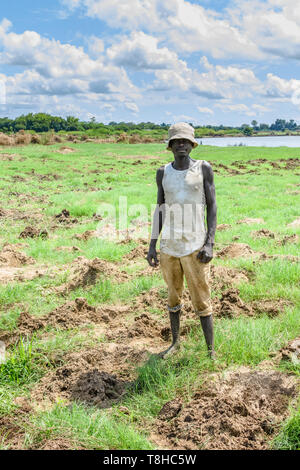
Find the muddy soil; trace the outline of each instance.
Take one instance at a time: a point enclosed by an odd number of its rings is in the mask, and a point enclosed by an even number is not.
[[[70,225],[79,223],[78,222],[78,219],[74,218],[71,217],[70,213],[67,209],[63,209],[60,213],[55,215],[54,217],[55,221],[59,223],[60,224]]]
[[[264,450],[269,448],[267,442],[278,428],[279,424],[285,419],[288,413],[288,405],[290,401],[297,393],[296,379],[275,371],[265,370],[255,371],[242,366],[240,369],[217,375],[205,385],[203,389],[196,393],[188,404],[184,405],[181,401],[168,402],[161,410],[152,438],[155,443],[164,448],[194,450],[198,449],[219,450]]]
[[[19,244],[13,244],[5,243],[2,248],[0,255],[0,266],[19,267],[26,265],[35,264],[34,258],[28,256],[23,252],[18,250],[27,246],[21,243]]]
[[[33,258],[28,256],[22,251],[19,250],[27,246],[21,243],[17,244],[12,244],[6,243],[2,248],[0,255],[0,284],[6,284],[15,281],[22,281],[31,280],[46,274],[48,269],[46,266],[34,266],[36,262]]]
[[[261,254],[252,250],[250,246],[244,243],[233,243],[226,246],[220,250],[217,251],[215,256],[218,258],[227,258],[246,257],[250,257]]]
[[[55,402],[57,398],[63,398],[69,400],[79,399],[89,404],[97,405],[102,408],[110,406],[121,398],[132,383],[132,380],[136,373],[136,367],[147,359],[149,352],[145,349],[143,345],[133,347],[115,343],[102,344],[98,349],[92,349],[68,354],[65,358],[65,364],[43,377],[33,390],[32,395],[34,399],[39,401],[45,399]]]

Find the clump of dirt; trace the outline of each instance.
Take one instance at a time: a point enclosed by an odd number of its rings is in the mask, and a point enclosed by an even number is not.
[[[78,223],[78,219],[74,218],[72,219],[68,210],[64,209],[59,213],[60,214],[55,215],[55,218],[59,223],[68,224]]]
[[[249,306],[243,302],[239,296],[239,290],[235,288],[231,288],[223,292],[220,299],[213,299],[213,310],[216,316],[223,317],[230,317],[228,318],[236,317],[242,315],[253,316],[254,314],[253,309]]]
[[[158,321],[148,315],[148,314],[144,313],[134,318],[134,323],[128,327],[128,331],[127,334],[129,338],[139,337],[144,336],[151,338],[153,338],[160,335],[161,329],[161,325],[159,325]]]
[[[56,247],[55,250],[60,251],[64,251],[73,252],[82,251],[79,247],[75,246],[58,246],[60,247]]]
[[[274,239],[275,238],[275,234],[267,229],[260,229],[260,230],[252,232],[252,236],[255,238],[270,238]]]
[[[231,225],[229,224],[221,224],[217,225],[217,230],[218,230],[222,231],[231,229]]]
[[[256,371],[243,367],[237,370],[227,372],[224,378],[224,374],[217,375],[200,390],[185,407],[179,407],[177,401],[173,407],[169,402],[167,409],[173,408],[174,412],[165,415],[162,408],[157,425],[160,435],[170,443],[168,448],[194,450],[201,448],[209,450],[268,450],[268,441],[277,429],[279,424],[287,417],[289,401],[297,394],[296,379],[275,371],[265,370]]]
[[[231,287],[232,285],[236,285],[242,282],[248,282],[254,275],[245,270],[239,270],[222,266],[217,266],[212,264],[210,269],[211,277],[211,290],[219,290],[221,291],[228,287]]]
[[[299,364],[300,362],[300,338],[296,338],[288,343],[288,344],[279,351],[279,356],[280,360],[289,361],[295,364]]]
[[[239,220],[235,223],[240,224],[254,224],[265,223],[265,221],[261,218],[247,218]]]
[[[92,238],[97,238],[98,236],[98,232],[94,230],[88,230],[81,234],[75,234],[74,237],[75,238],[79,240],[87,241],[88,240]]]
[[[175,399],[164,404],[158,415],[161,420],[167,421],[176,417],[182,409],[183,407],[182,401],[178,399]]]
[[[82,256],[78,256],[72,263],[70,267],[70,273],[68,277],[68,282],[56,288],[56,291],[60,293],[65,293],[80,287],[84,287],[95,284],[101,275],[103,275],[107,278],[113,276],[118,282],[128,280],[130,276],[126,272],[119,270],[115,264],[95,257],[93,260],[88,259]]]
[[[32,226],[27,226],[20,234],[18,238],[20,239],[25,238],[37,238],[39,237],[44,239],[49,237],[49,235],[48,231],[44,229],[42,230]]]
[[[136,247],[123,257],[123,259],[132,260],[136,259],[137,258],[146,258],[148,253],[148,246],[138,246]]]
[[[92,370],[81,374],[76,382],[73,386],[71,395],[72,399],[83,401],[97,406],[101,408],[106,408],[112,406],[112,404],[118,402],[125,393],[129,384],[117,378],[117,376],[109,374],[105,372],[94,369]]]
[[[0,266],[19,267],[25,265],[30,265],[35,264],[34,258],[28,256],[22,252],[17,250],[18,247],[23,246],[22,244],[17,244],[15,245],[6,243],[2,248],[0,255]]]
[[[299,236],[297,234],[293,234],[291,235],[287,235],[283,237],[283,239],[278,241],[277,244],[283,246],[287,244],[291,244],[298,243],[299,241]]]
[[[216,252],[216,257],[223,258],[227,258],[246,257],[250,257],[258,254],[250,248],[250,246],[244,243],[233,243],[229,245],[220,250]]]

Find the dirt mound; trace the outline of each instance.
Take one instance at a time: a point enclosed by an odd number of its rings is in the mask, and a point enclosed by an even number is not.
[[[279,350],[280,359],[286,361],[290,361],[295,364],[299,364],[300,362],[300,338],[296,338],[288,343],[287,346],[286,346]]]
[[[260,229],[260,230],[252,232],[251,235],[255,238],[275,238],[275,234],[272,232],[266,229]]]
[[[56,291],[60,293],[65,293],[80,287],[84,287],[95,284],[101,275],[105,276],[107,278],[113,276],[116,281],[121,281],[128,280],[130,276],[126,272],[119,270],[115,264],[98,258],[91,260],[81,256],[74,260],[69,268],[70,272],[67,283],[57,288]]]
[[[112,375],[95,369],[81,374],[72,388],[71,399],[83,401],[100,407],[101,408],[106,408],[119,401],[126,391],[129,384],[119,379],[114,375]]]
[[[137,346],[133,347],[115,343],[102,344],[100,349],[93,349],[67,354],[65,357],[65,364],[43,377],[33,390],[32,397],[37,400],[41,400],[45,399],[55,402],[58,397],[66,399],[79,399],[98,406],[108,406],[113,403],[124,391],[133,375],[138,364],[146,360],[148,353],[145,349]],[[114,374],[118,370],[118,377]]]
[[[98,238],[98,232],[94,230],[88,230],[81,234],[75,234],[74,237],[75,238],[79,240],[81,240],[86,241],[92,238]]]
[[[257,254],[257,253],[250,248],[250,246],[244,243],[233,243],[229,245],[220,250],[216,252],[216,257],[223,258],[227,258],[246,257],[250,257]]]
[[[295,379],[278,372],[266,370],[256,371],[241,367],[238,371],[228,371],[224,378],[221,374],[205,385],[203,389],[196,393],[191,401],[183,408],[179,406],[178,401],[173,406],[170,402],[163,407],[160,413],[158,423],[159,432],[163,439],[167,440],[171,448],[193,450],[199,449],[218,450],[249,450],[268,449],[267,442],[276,430],[278,425],[287,415],[289,400],[296,395],[297,389]],[[168,409],[174,411],[168,413]]]
[[[31,264],[29,265],[35,264],[35,260],[31,257],[28,256],[24,253],[17,250],[18,249],[16,248],[21,246],[21,244],[15,244],[17,245],[9,244],[5,244],[2,249],[0,253],[0,266],[20,267],[21,266]]]
[[[136,247],[123,257],[123,259],[132,260],[136,259],[137,258],[146,258],[149,250],[148,246],[140,246]]]
[[[41,230],[32,226],[27,226],[20,234],[18,238],[20,239],[25,238],[37,238],[39,237],[44,238],[44,239],[49,237],[47,230]]]
[[[293,306],[293,303],[287,300],[281,299],[277,299],[279,300],[266,300],[252,301],[250,305],[251,309],[253,309],[256,315],[266,314],[270,317],[274,317],[278,315],[284,311],[286,307],[291,306]]]
[[[265,221],[261,218],[247,218],[239,220],[235,223],[240,224],[254,224],[265,223]]]
[[[236,317],[242,315],[253,316],[254,314],[253,309],[248,305],[243,302],[239,296],[239,290],[234,288],[230,288],[222,294],[221,299],[213,299],[213,310],[215,315],[219,317],[230,317],[228,318]]]
[[[148,314],[144,313],[134,318],[134,323],[128,328],[128,332],[127,334],[129,338],[145,336],[151,338],[155,338],[153,337],[159,336],[162,329],[161,326],[155,318],[151,318]]]
[[[245,270],[239,270],[222,266],[211,265],[211,290],[223,290],[228,287],[231,287],[232,285],[236,285],[242,282],[247,282],[254,276]]]

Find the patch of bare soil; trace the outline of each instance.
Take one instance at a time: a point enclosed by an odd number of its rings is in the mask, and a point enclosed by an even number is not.
[[[20,155],[16,154],[4,153],[0,153],[0,160],[3,161],[12,161],[16,159],[16,157],[22,157]],[[19,161],[20,158],[18,158]]]
[[[236,222],[238,224],[254,224],[265,223],[265,221],[261,218],[244,218],[246,219],[241,219]]]
[[[27,226],[20,234],[18,238],[20,239],[25,238],[37,238],[39,237],[44,239],[49,237],[49,235],[48,231],[44,229],[42,230],[32,226]]]
[[[8,346],[19,341],[21,336],[30,336],[35,332],[48,326],[58,329],[69,329],[89,323],[100,324],[106,325],[111,319],[122,316],[123,313],[130,311],[129,306],[107,306],[95,307],[88,305],[86,298],[75,298],[75,301],[70,301],[58,307],[49,313],[39,317],[34,317],[25,311],[21,313],[18,319],[16,331],[5,331],[0,334],[0,339]]]
[[[88,259],[82,256],[78,256],[72,263],[69,268],[70,272],[67,283],[54,289],[58,292],[63,294],[79,287],[83,287],[95,284],[101,275],[105,276],[107,278],[113,277],[115,281],[120,282],[128,280],[131,277],[124,271],[120,270],[116,264],[95,257],[93,260]]]
[[[18,250],[17,248],[21,248],[26,245],[20,243],[18,244],[5,244],[2,248],[0,255],[0,283],[3,284],[14,281],[23,281],[30,280],[43,275],[46,273],[48,268],[45,266],[31,267],[35,264],[35,260],[24,253]]]
[[[51,438],[43,441],[37,445],[29,448],[31,450],[53,450],[57,451],[62,450],[84,450],[85,448],[79,446],[74,444],[71,440],[64,438]]]
[[[69,400],[79,399],[90,404],[96,405],[102,408],[110,406],[121,398],[130,384],[137,365],[141,363],[147,359],[148,353],[143,346],[133,348],[124,344],[110,343],[101,345],[98,349],[92,349],[68,354],[65,358],[65,364],[44,376],[36,386],[32,393],[32,397],[37,400],[47,399],[54,402],[59,397]]]
[[[21,244],[13,244],[5,243],[2,248],[0,255],[0,266],[20,267],[21,266],[35,263],[35,260],[31,257],[28,256],[24,253],[18,250],[18,248],[22,248],[26,245],[19,243]]]
[[[21,406],[14,410],[12,414],[6,415],[0,417],[0,436],[5,438],[4,444],[9,446],[10,449],[14,450],[21,449],[23,445],[25,434],[25,430],[22,424],[27,419],[27,415],[32,411],[32,408],[28,401],[22,397],[20,401]],[[17,400],[15,398],[15,403]]]
[[[255,371],[242,366],[240,369],[217,375],[214,379],[204,385],[203,389],[196,393],[190,402],[185,407],[179,402],[165,404],[160,413],[157,423],[157,429],[153,435],[156,444],[168,442],[168,449],[181,449],[194,450],[198,449],[219,450],[268,450],[268,441],[277,429],[279,424],[287,417],[289,401],[297,394],[296,379],[275,371],[265,370]]]
[[[290,341],[286,346],[280,349],[279,354],[279,359],[285,361],[289,361],[293,363],[294,364],[299,364],[300,362],[300,337]]]
[[[231,229],[231,225],[229,224],[220,224],[216,226],[217,230],[222,231]]]
[[[287,225],[287,227],[295,228],[300,227],[300,217],[296,219],[292,222]]]
[[[63,146],[56,152],[62,154],[67,154],[75,152],[76,150],[67,146]]]

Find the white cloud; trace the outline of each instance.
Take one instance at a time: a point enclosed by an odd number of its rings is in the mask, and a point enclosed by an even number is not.
[[[209,114],[213,115],[214,113],[214,111],[210,109],[211,108],[197,106],[197,110],[201,113]]]
[[[115,44],[107,50],[107,55],[109,59],[117,65],[125,66],[135,69],[149,70],[158,69],[173,69],[179,67],[182,69],[187,67],[185,61],[179,60],[176,53],[171,51],[166,47],[158,48],[158,39],[152,36],[146,34],[141,31],[139,32],[134,32],[128,37],[120,38],[116,44]]]

